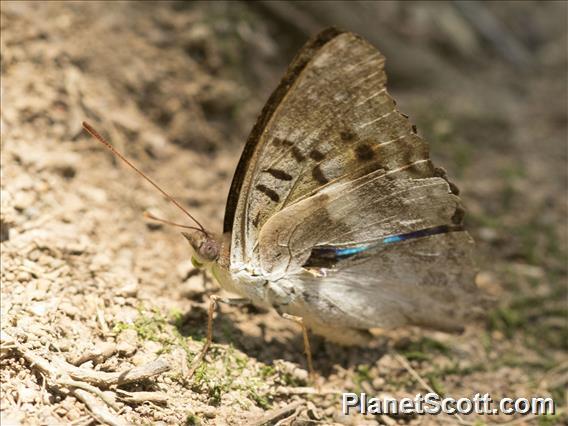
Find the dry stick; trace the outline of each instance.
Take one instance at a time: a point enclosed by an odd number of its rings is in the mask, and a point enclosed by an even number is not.
[[[426,389],[430,392],[436,394],[436,393],[427,382],[425,382],[422,378],[413,368],[404,357],[394,350],[393,353],[398,362],[417,380],[419,384],[420,384]],[[470,424],[470,422],[466,422],[459,414],[455,414],[455,415],[459,422],[465,425]]]
[[[143,380],[164,372],[172,368],[164,358],[159,358],[145,365],[121,372],[110,372],[95,371],[77,367],[74,366],[61,359],[56,360],[57,365],[68,374],[75,379],[82,381],[101,387],[108,387],[112,385],[120,385]]]
[[[61,359],[55,359],[55,366],[45,359],[16,344],[16,349],[30,365],[52,379],[58,385],[71,387],[73,394],[84,403],[98,421],[112,425],[122,426],[127,424],[108,410],[106,406],[100,405],[96,397],[92,396],[89,392],[95,394],[106,404],[115,410],[119,408],[114,400],[99,389],[85,382],[107,387],[111,385],[119,385],[143,380],[169,370],[170,366],[163,358],[159,358],[143,366],[134,368],[120,373],[110,373],[93,371],[76,367]],[[141,392],[138,394],[154,394],[154,400],[160,399],[152,392]],[[68,380],[67,375],[84,381]]]
[[[299,416],[301,412],[302,408],[303,407],[297,407],[295,411],[294,412],[279,420],[273,425],[276,426],[288,426],[292,425]],[[308,418],[307,421],[311,423],[311,419]]]
[[[343,393],[341,390],[333,389],[317,389],[313,387],[290,387],[280,386],[275,389],[275,394],[282,395],[309,395],[313,394],[320,395],[340,395]]]
[[[139,403],[150,402],[162,404],[167,404],[169,397],[165,393],[159,392],[147,392],[143,391],[137,392],[129,392],[119,389],[118,388],[117,392],[122,400],[127,402],[141,404]]]
[[[290,404],[282,408],[276,409],[271,411],[264,416],[250,424],[252,426],[262,426],[268,424],[272,424],[277,421],[285,417],[294,411],[304,403],[302,401],[298,401]]]
[[[63,372],[54,367],[45,359],[37,355],[30,351],[18,346],[17,349],[26,361],[30,362],[30,367],[35,367],[42,373],[53,379],[57,385],[70,386],[74,388],[72,392],[77,396],[77,398],[84,402],[95,418],[99,421],[112,425],[122,426],[126,424],[119,418],[114,415],[105,407],[97,403],[97,399],[88,393],[87,391],[95,393],[106,403],[110,399],[98,389],[87,384],[65,379],[59,379]],[[116,408],[116,403],[112,401],[112,407]]]
[[[30,365],[30,367],[35,367],[43,373],[50,377],[55,378],[61,374],[61,372],[55,368],[46,360],[30,351],[24,349],[17,345],[17,349],[24,358]]]
[[[113,426],[125,426],[128,424],[108,410],[107,406],[99,403],[97,398],[92,395],[92,394],[85,390],[77,388],[73,390],[73,394],[86,405],[92,414],[99,422]]]
[[[71,380],[67,380],[63,379],[58,381],[59,384],[70,387],[75,388],[82,389],[90,392],[96,395],[102,400],[109,406],[115,410],[119,412],[120,408],[114,399],[99,389],[94,386],[90,385],[87,383]]]

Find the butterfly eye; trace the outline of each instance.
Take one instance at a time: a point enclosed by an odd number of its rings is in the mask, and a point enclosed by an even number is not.
[[[201,246],[199,250],[200,251],[200,255],[205,259],[210,260],[214,260],[218,257],[219,253],[219,249],[217,244],[214,240],[210,239],[207,239]]]

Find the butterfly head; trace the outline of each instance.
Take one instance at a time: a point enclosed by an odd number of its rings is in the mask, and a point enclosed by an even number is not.
[[[191,232],[182,232],[182,234],[188,241],[193,250],[192,262],[195,267],[202,268],[218,259],[220,252],[220,244],[213,236],[200,230],[196,230]]]

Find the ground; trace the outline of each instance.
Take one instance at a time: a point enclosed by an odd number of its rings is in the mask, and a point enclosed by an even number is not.
[[[238,2],[193,3],[3,2],[1,15],[2,83],[2,189],[1,424],[264,424],[334,424],[553,424],[566,422],[567,344],[567,80],[567,8],[564,2],[448,3]],[[81,121],[87,120],[211,228],[220,231],[229,184],[249,129],[295,51],[311,35],[330,23],[362,33],[386,55],[390,91],[431,145],[432,158],[457,182],[468,211],[467,226],[478,245],[478,285],[497,301],[485,320],[470,325],[462,336],[411,329],[383,332],[368,349],[344,348],[312,338],[317,384],[308,380],[299,329],[269,311],[221,306],[215,320],[213,347],[192,378],[187,371],[204,342],[209,294],[220,294],[216,284],[192,269],[187,244],[176,229],[144,220],[144,210],[178,221],[183,219],[153,188],[125,167],[81,130]],[[342,416],[338,406],[341,391],[365,392],[371,395],[412,396],[428,388],[455,398],[478,392],[500,397],[552,396],[558,405],[555,416]]]

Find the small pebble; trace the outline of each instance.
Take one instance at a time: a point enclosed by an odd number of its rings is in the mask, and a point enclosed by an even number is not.
[[[34,402],[38,394],[37,390],[27,387],[22,386],[18,388],[19,401],[24,402]]]
[[[34,249],[28,253],[28,259],[35,262],[36,261],[40,258],[41,254],[41,251],[36,249]]]
[[[18,281],[22,282],[26,282],[30,280],[31,279],[31,275],[29,272],[25,271],[19,271],[17,277]]]
[[[73,407],[67,412],[66,417],[69,421],[74,421],[79,419],[80,417],[81,419],[81,414],[78,409]]]
[[[44,316],[47,311],[47,305],[44,303],[32,303],[28,308],[29,311],[33,314],[37,316]]]
[[[68,302],[64,301],[59,304],[58,310],[64,313],[70,317],[73,318],[77,317],[80,315],[81,311],[79,308]]]
[[[217,410],[213,407],[206,407],[201,411],[201,415],[202,413],[204,417],[211,419],[215,418],[217,414]]]
[[[151,353],[156,354],[164,349],[163,345],[155,341],[150,340],[146,340],[143,344],[144,351],[147,352]]]
[[[138,281],[134,279],[132,279],[132,280],[128,282],[123,286],[117,290],[117,294],[122,296],[129,297],[136,297],[138,293],[139,288],[138,285]]]
[[[83,363],[79,366],[80,368],[93,369],[94,366],[93,361],[90,360]]]
[[[136,331],[132,329],[126,329],[120,333],[117,337],[117,344],[116,348],[118,352],[126,356],[130,356],[136,352],[137,348],[138,337]]]
[[[377,377],[373,379],[372,384],[372,385],[374,389],[379,389],[384,386],[385,382],[385,379],[381,377]]]
[[[31,192],[27,192],[20,191],[15,194],[13,202],[14,208],[20,211],[22,211],[32,206],[35,201],[35,195]]]

